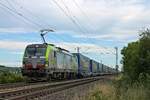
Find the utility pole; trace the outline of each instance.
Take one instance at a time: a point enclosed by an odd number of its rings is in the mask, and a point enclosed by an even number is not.
[[[116,71],[118,74],[118,66],[119,68],[118,63],[118,47],[115,47],[116,53]]]
[[[101,70],[103,73],[103,65],[102,60],[100,60],[101,62]]]
[[[81,64],[80,59],[80,53],[79,55],[80,51],[79,52],[80,48],[78,46],[77,48],[77,55],[78,61],[77,59],[78,63],[78,77],[80,78],[81,71],[81,67],[80,62]]]
[[[81,48],[77,47],[77,53],[80,53],[80,49]]]

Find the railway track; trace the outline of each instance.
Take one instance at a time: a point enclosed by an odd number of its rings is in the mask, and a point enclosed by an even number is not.
[[[31,83],[23,82],[14,83],[0,84],[0,92],[3,91],[8,91],[13,89],[14,91],[14,89],[25,88],[34,86],[38,86],[42,84],[49,84],[51,82],[52,83],[53,82],[54,83],[64,81],[62,80],[58,81],[54,80],[53,81],[47,82],[38,82],[34,83],[36,82]]]
[[[96,77],[81,79],[72,80],[68,81],[61,82],[49,83],[37,85],[32,85],[25,88],[21,88],[17,89],[18,88],[13,88],[10,90],[0,91],[0,98],[3,100],[20,100],[18,99],[23,100],[30,100],[41,97],[47,95],[52,94],[52,93],[67,89],[68,88],[69,88],[80,85],[88,83],[101,79],[105,78],[101,76],[102,77]]]
[[[43,82],[33,83],[19,82],[17,83],[10,83],[4,84],[0,84],[0,91],[6,89],[8,89],[20,87],[32,85],[36,85],[42,83],[40,84],[47,83],[49,82]]]

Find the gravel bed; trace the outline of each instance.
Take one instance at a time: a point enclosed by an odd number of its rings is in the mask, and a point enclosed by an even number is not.
[[[97,84],[99,84],[99,83],[104,81],[105,80],[101,80],[93,82],[87,84],[76,86],[75,87],[60,91],[46,96],[40,98],[34,99],[37,100],[78,100],[85,99],[82,97],[85,97],[93,87]]]

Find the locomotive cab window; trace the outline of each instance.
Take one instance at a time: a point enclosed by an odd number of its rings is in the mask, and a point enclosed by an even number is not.
[[[46,50],[46,48],[42,47],[27,47],[25,53],[25,55],[26,57],[31,56],[45,56]]]

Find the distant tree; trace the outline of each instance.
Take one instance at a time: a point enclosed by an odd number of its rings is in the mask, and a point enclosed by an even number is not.
[[[6,67],[4,65],[0,65],[0,67]]]

